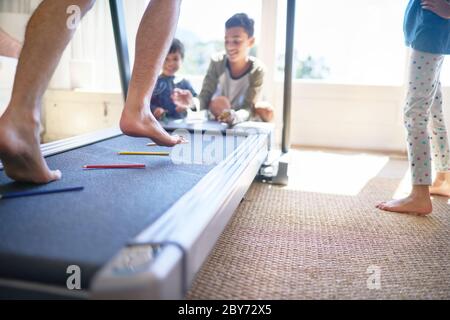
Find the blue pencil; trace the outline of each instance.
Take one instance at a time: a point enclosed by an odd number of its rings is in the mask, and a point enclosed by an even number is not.
[[[56,189],[48,190],[25,191],[17,192],[12,192],[8,193],[0,194],[0,199],[7,199],[20,197],[29,196],[40,195],[45,194],[56,193],[74,191],[80,191],[84,189],[84,187],[80,186],[82,187],[73,187]]]

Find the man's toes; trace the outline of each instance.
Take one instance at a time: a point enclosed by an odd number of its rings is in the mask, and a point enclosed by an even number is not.
[[[50,175],[51,181],[58,180],[60,180],[62,176],[62,174],[60,170],[52,170],[51,172],[50,170]]]
[[[176,135],[172,136],[176,143],[176,144],[185,143],[186,141],[186,139],[182,136],[181,136]]]
[[[161,143],[158,143],[158,144],[170,147],[172,147],[178,144],[185,142],[185,141],[184,137],[176,135],[170,136],[171,135],[166,135],[168,136],[163,137],[162,136],[163,140],[157,140]]]
[[[62,175],[60,170],[55,170],[53,171],[49,170],[40,175],[36,175],[33,179],[32,177],[32,182],[39,184],[49,183],[50,182],[61,179],[61,177]],[[25,181],[29,179],[29,177],[25,177],[24,180]]]
[[[61,177],[62,175],[60,170],[48,170],[48,171],[42,179],[43,180],[38,182],[41,183],[48,183],[57,180],[61,179]]]

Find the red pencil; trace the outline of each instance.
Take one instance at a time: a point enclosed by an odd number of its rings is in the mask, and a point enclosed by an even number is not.
[[[144,168],[146,167],[145,164],[97,164],[95,165],[85,165],[84,164],[83,169],[114,169],[133,168]]]

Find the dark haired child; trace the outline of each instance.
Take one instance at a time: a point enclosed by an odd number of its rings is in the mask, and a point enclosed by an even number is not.
[[[195,109],[195,98],[197,95],[189,81],[185,79],[177,77],[176,73],[181,67],[184,56],[184,46],[179,39],[174,39],[164,62],[162,72],[158,79],[153,92],[150,103],[151,109],[155,117],[159,120],[166,118],[177,119],[185,118],[187,114],[187,109]]]

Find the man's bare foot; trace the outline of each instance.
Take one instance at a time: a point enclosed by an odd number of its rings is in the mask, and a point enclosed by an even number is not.
[[[419,196],[411,195],[407,197],[402,199],[394,200],[389,201],[380,203],[376,207],[382,210],[387,211],[393,212],[415,214],[422,215],[426,215],[432,213],[432,204],[431,200],[429,196]]]
[[[120,121],[120,128],[124,134],[135,137],[146,137],[152,139],[152,141],[161,146],[173,146],[184,141],[183,137],[169,135],[151,113],[149,108],[141,112],[133,110],[130,108],[124,107]]]
[[[0,158],[2,161],[6,175],[15,181],[38,183],[47,183],[61,178],[61,172],[58,170],[50,171],[43,157],[40,149],[39,126],[39,122],[34,119],[28,114],[21,114],[20,112],[7,110],[0,119]]]
[[[439,172],[436,177],[435,181],[434,181],[432,186],[430,186],[430,194],[435,195],[447,197],[450,197],[450,172]]]

